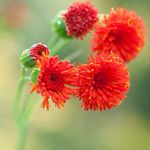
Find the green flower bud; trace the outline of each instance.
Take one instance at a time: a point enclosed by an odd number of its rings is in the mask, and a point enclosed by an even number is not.
[[[40,70],[36,68],[32,71],[31,76],[31,82],[34,84],[38,83],[37,82]]]
[[[31,68],[35,66],[35,64],[36,64],[34,59],[30,56],[29,51],[29,49],[27,49],[23,51],[21,55],[20,60],[23,66],[27,68]]]
[[[52,27],[53,31],[57,33],[60,37],[65,38],[72,38],[72,36],[68,36],[67,34],[65,21],[62,16],[61,13],[62,15],[62,12],[57,15],[56,16],[53,20],[52,23]]]

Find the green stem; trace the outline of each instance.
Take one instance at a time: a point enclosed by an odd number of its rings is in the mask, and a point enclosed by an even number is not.
[[[14,109],[16,120],[18,124],[19,130],[19,134],[17,146],[17,150],[23,150],[25,145],[26,134],[27,130],[27,122],[26,117],[25,119],[22,115],[22,112],[20,111],[19,106],[21,98],[22,91],[24,86],[25,81],[27,80],[26,73],[26,69],[23,67],[21,67],[21,75],[18,85],[14,101]]]
[[[51,39],[47,41],[47,44],[50,49],[52,48],[54,44],[58,41],[59,38],[57,34],[52,34],[51,38],[49,38]]]
[[[51,53],[52,56],[56,55],[60,50],[62,50],[63,47],[64,49],[64,45],[65,46],[72,40],[70,39],[60,39],[53,47]]]
[[[26,80],[25,77],[25,69],[23,66],[21,69],[21,77],[18,84],[16,93],[14,101],[14,110],[15,116],[17,121],[19,121],[20,117],[20,112],[19,107],[21,96],[21,95],[25,81]]]
[[[34,106],[36,106],[37,101],[30,101],[30,100],[32,96],[33,95],[28,95],[26,98],[26,102],[24,106],[24,111],[23,109],[22,117],[27,120],[28,120],[32,113],[34,109]]]
[[[63,60],[69,60],[70,62],[77,58],[83,54],[83,51],[82,50],[78,50],[73,53],[63,58]]]
[[[28,129],[28,122],[29,118],[31,115],[33,111],[33,109],[36,103],[34,100],[34,102],[30,101],[32,102],[28,101],[31,99],[31,95],[28,95],[26,98],[26,103],[24,104],[24,108],[22,113],[21,114],[19,125],[19,139],[17,145],[17,149],[15,150],[24,150],[25,148],[25,143],[27,135]]]
[[[25,148],[25,144],[27,133],[27,125],[28,127],[27,120],[26,119],[22,118],[19,124],[19,138],[17,146],[17,150],[24,150]]]

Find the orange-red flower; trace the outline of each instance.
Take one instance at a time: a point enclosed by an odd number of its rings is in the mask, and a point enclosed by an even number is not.
[[[129,88],[129,74],[128,69],[124,62],[121,58],[116,55],[115,56],[112,52],[111,54],[101,53],[101,54],[95,57],[89,58],[87,64],[82,64],[77,67],[76,80],[76,86],[77,86],[75,95],[81,100],[82,100],[82,104],[81,106],[86,110],[95,110],[93,111],[100,110],[111,109],[112,107],[117,106],[121,103],[126,96],[126,94]]]
[[[37,65],[40,70],[36,84],[32,84],[31,94],[34,90],[35,91],[43,96],[42,108],[47,108],[48,111],[50,106],[49,104],[49,100],[51,97],[51,99],[59,108],[63,106],[64,106],[65,102],[70,99],[70,97],[73,93],[73,89],[70,87],[72,82],[72,78],[73,74],[72,70],[74,66],[67,61],[59,61],[57,56],[53,57],[41,57],[40,61],[37,64]]]
[[[33,59],[37,60],[41,59],[39,58],[42,57],[44,55],[49,55],[49,50],[47,46],[41,43],[36,43],[38,44],[35,44],[31,47],[29,53],[31,54],[29,54]]]
[[[92,29],[94,25],[98,20],[98,12],[96,8],[89,2],[76,2],[72,5],[70,6],[65,14],[63,14],[63,17],[66,23],[66,27],[68,35],[71,36],[69,35],[73,36],[77,38],[81,38],[81,39]]]
[[[101,19],[101,24],[97,25],[97,26],[93,34],[92,43],[92,50],[95,51],[99,52],[104,51],[112,51],[117,53],[127,62],[133,59],[134,59],[144,46],[145,42],[145,30],[144,23],[140,17],[134,12],[123,8],[119,8],[115,10],[113,9],[112,8],[109,15],[104,15],[102,21]]]

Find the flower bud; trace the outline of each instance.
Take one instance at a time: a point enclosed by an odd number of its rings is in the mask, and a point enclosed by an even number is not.
[[[65,38],[70,38],[72,37],[67,35],[67,34],[65,21],[61,15],[61,13],[60,13],[57,15],[56,16],[53,20],[52,23],[52,28],[55,33],[57,33],[60,37]]]
[[[37,61],[38,60],[42,59],[40,58],[46,55],[49,55],[49,50],[47,46],[41,43],[36,43],[38,44],[35,44],[29,49],[24,50],[21,55],[20,60],[24,67],[29,68],[31,68],[35,66]]]
[[[23,66],[27,68],[31,68],[35,66],[35,64],[36,64],[34,59],[30,56],[29,51],[31,50],[27,49],[23,51],[21,55],[20,60]]]

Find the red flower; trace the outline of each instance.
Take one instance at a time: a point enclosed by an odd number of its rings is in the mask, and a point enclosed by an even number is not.
[[[40,70],[38,77],[37,83],[32,85],[31,93],[36,90],[36,92],[41,94],[42,95],[44,99],[41,106],[43,107],[41,108],[47,108],[48,111],[49,109],[49,98],[53,99],[52,100],[59,108],[63,106],[66,101],[70,99],[70,95],[72,95],[73,91],[73,89],[69,86],[71,85],[73,72],[72,73],[73,65],[71,64],[67,61],[59,61],[57,56],[54,57],[42,57],[40,61],[37,64],[37,65]]]
[[[144,24],[142,20],[136,13],[132,11],[128,11],[128,10],[123,8],[119,8],[115,10],[113,9],[111,10],[109,15],[105,15],[102,20],[101,24],[97,25],[97,26],[93,35],[92,42],[92,50],[97,52],[104,51],[112,51],[117,53],[127,62],[133,59],[134,59],[144,46],[145,42],[145,29]]]
[[[111,54],[102,53],[96,57],[89,58],[87,64],[82,64],[77,67],[76,82],[76,86],[77,86],[75,95],[80,99],[82,99],[82,104],[81,106],[86,110],[95,110],[93,111],[100,110],[110,109],[114,106],[118,106],[125,97],[126,94],[129,88],[129,76],[128,69],[123,60],[118,57],[118,56],[111,53]]]
[[[75,2],[74,4],[69,7],[67,11],[63,16],[66,23],[66,27],[68,35],[68,36],[71,35],[77,38],[81,38],[81,39],[92,29],[94,25],[98,20],[98,13],[97,9],[92,6],[90,2]]]
[[[39,60],[41,56],[45,55],[49,55],[49,50],[47,46],[43,44],[39,43],[36,43],[38,44],[34,44],[30,49],[30,53],[29,51],[30,54],[29,54],[33,59],[38,60]]]

